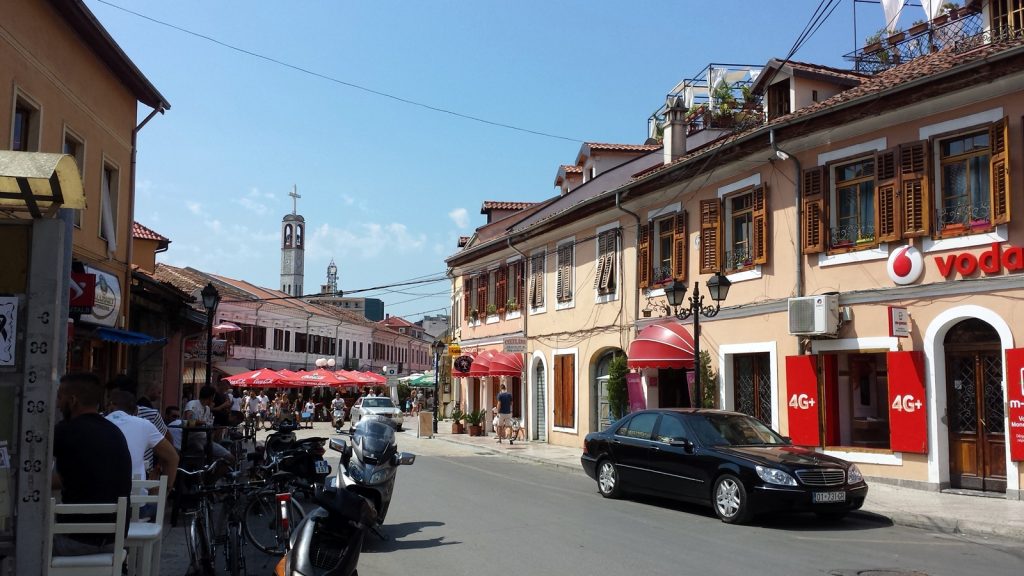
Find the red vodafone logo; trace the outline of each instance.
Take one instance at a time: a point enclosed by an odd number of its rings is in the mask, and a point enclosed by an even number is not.
[[[887,272],[891,280],[898,285],[907,285],[916,282],[920,277],[923,271],[923,259],[921,253],[915,248],[911,246],[902,246],[890,254],[887,263]]]

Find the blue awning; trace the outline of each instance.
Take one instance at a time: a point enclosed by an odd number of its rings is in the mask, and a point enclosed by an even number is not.
[[[131,345],[145,345],[157,343],[163,343],[167,340],[164,338],[155,338],[149,335],[142,333],[119,329],[106,327],[98,327],[94,334],[104,341],[116,342]]]

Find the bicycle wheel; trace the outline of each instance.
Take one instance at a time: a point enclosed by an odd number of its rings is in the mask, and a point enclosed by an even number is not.
[[[200,512],[193,516],[189,525],[189,531],[186,539],[190,557],[191,566],[193,573],[203,576],[215,576],[214,555],[209,538],[209,529]]]
[[[245,561],[242,549],[243,545],[242,530],[241,524],[233,522],[228,529],[226,545],[227,564],[228,572],[231,576],[240,576],[245,573]]]
[[[284,529],[278,514],[278,503],[274,492],[262,492],[255,495],[246,506],[243,522],[245,533],[249,540],[262,552],[273,555],[282,554],[286,551],[291,533],[304,516],[304,511],[299,503],[294,499],[290,500],[288,524],[288,530]]]

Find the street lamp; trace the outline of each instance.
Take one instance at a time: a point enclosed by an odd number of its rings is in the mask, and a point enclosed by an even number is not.
[[[446,344],[442,340],[437,340],[432,345],[432,349],[434,353],[434,369],[435,373],[434,388],[433,421],[433,433],[437,434],[438,418],[438,406],[439,402],[438,389],[440,359],[446,348]]]
[[[218,291],[211,281],[201,291],[203,305],[207,312],[207,337],[206,360],[206,386],[211,386],[212,370],[212,352],[213,330],[213,320],[219,303],[221,298]]]
[[[315,364],[318,368],[322,368],[326,367],[333,368],[336,364],[335,359],[331,358],[330,359],[324,358],[318,358],[315,362]]]
[[[700,365],[700,317],[713,317],[717,315],[720,309],[720,302],[726,299],[731,283],[721,272],[717,272],[706,283],[710,297],[715,302],[714,306],[703,306],[704,296],[698,292],[698,282],[694,282],[692,294],[688,299],[688,306],[682,307],[687,289],[685,282],[674,281],[665,288],[665,295],[670,307],[666,307],[670,315],[673,311],[677,319],[684,320],[693,316],[694,362],[694,393],[696,400],[691,399],[691,404],[703,408]]]

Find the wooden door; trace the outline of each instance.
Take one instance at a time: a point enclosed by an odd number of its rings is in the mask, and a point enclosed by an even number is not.
[[[1002,387],[1002,367],[999,348],[973,349],[952,349],[947,348],[947,376],[951,487],[998,492],[1006,492],[1005,432]]]

